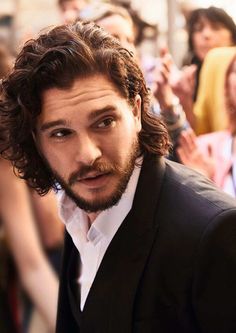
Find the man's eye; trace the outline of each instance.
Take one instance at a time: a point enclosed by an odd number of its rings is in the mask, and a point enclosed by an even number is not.
[[[99,128],[105,128],[113,126],[115,124],[115,120],[112,118],[107,118],[105,119],[96,126]]]
[[[50,137],[55,138],[63,138],[71,134],[71,131],[66,129],[60,129],[56,130],[51,133],[50,132]]]

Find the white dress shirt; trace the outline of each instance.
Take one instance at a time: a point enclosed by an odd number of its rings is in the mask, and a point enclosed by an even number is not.
[[[67,231],[70,235],[74,243],[80,254],[81,264],[80,274],[78,278],[78,282],[80,287],[80,293],[81,297],[80,304],[81,311],[83,310],[88,294],[104,255],[112,239],[120,226],[132,207],[134,197],[141,168],[140,166],[142,160],[139,159],[137,165],[134,169],[126,189],[117,205],[101,212],[96,218],[90,227],[87,214],[82,210],[62,191],[59,196],[60,215],[65,225]]]

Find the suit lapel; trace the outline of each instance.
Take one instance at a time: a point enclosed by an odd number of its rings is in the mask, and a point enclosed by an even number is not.
[[[151,160],[145,160],[143,164],[132,208],[111,242],[103,259],[98,271],[84,307],[82,325],[82,331],[89,332],[125,332],[131,330],[133,306],[137,288],[148,256],[155,238],[158,226],[154,221],[155,212],[157,207],[165,166],[164,160],[159,158],[158,162]]]
[[[72,250],[71,255],[69,261],[67,273],[68,289],[69,300],[71,308],[72,313],[75,319],[78,326],[80,326],[81,317],[80,304],[80,290],[78,282],[79,270],[80,264],[80,260],[78,251],[75,247],[74,244]]]
[[[79,332],[80,315],[79,298],[79,294],[78,296],[79,289],[77,286],[76,280],[78,276],[79,262],[79,254],[77,250],[74,245],[72,239],[66,231],[65,236],[64,251],[62,269],[60,279],[60,284],[58,304],[57,315],[57,324],[56,331],[57,333],[68,332],[72,333]]]

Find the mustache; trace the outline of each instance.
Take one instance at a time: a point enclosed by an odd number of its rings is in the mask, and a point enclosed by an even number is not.
[[[82,178],[86,178],[87,175],[92,172],[105,173],[119,173],[121,169],[113,165],[106,163],[98,162],[93,165],[85,165],[80,168],[80,170],[78,170],[72,173],[69,178],[68,183],[69,186],[71,186],[78,181],[78,179]]]

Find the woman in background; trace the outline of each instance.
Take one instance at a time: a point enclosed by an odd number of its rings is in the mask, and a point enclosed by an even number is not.
[[[201,119],[202,115],[200,110],[195,108],[195,102],[197,102],[200,88],[199,83],[202,65],[207,54],[212,49],[218,47],[226,47],[236,45],[236,26],[233,20],[223,9],[212,6],[208,8],[200,8],[192,11],[187,22],[188,38],[188,45],[189,47],[188,54],[184,62],[185,67],[182,69],[182,73],[172,87],[175,93],[179,98],[182,105],[186,113],[187,119],[198,134],[216,130],[218,129],[214,127],[207,129],[204,128],[204,124]]]
[[[182,163],[197,170],[205,175],[212,180],[227,193],[236,196],[236,106],[236,47],[230,47],[226,48],[217,48],[209,52],[207,56],[207,62],[212,66],[210,71],[202,72],[211,77],[204,76],[205,82],[211,79],[211,85],[204,95],[204,100],[206,105],[214,105],[216,115],[220,112],[224,113],[225,115],[227,129],[206,134],[197,137],[191,129],[181,133],[179,140],[179,145],[177,152]]]
[[[59,254],[62,247],[64,229],[57,213],[57,203],[55,195],[51,192],[44,197],[41,197],[32,190],[28,188],[24,180],[19,179],[14,173],[11,164],[7,161],[0,159],[0,259],[1,263],[0,268],[0,332],[19,333],[28,332],[28,321],[26,327],[21,314],[25,312],[22,308],[22,298],[19,299],[19,284],[14,272],[10,271],[9,258],[13,258],[22,285],[34,306],[39,312],[43,319],[43,327],[39,333],[55,332],[58,286],[58,280],[56,272],[58,269],[59,259],[55,260],[55,255],[51,255],[59,250]],[[11,69],[12,63],[12,57],[3,43],[0,47],[0,78],[4,77]],[[48,259],[54,257],[51,264]],[[48,252],[51,256],[47,258]]]

